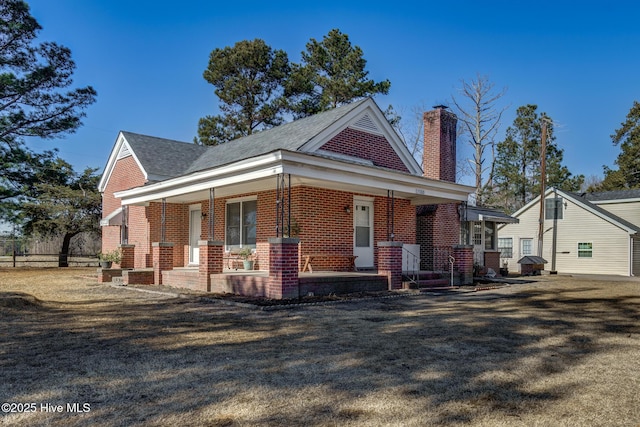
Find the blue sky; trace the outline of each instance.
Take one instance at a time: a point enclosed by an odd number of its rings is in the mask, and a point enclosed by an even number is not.
[[[351,2],[347,1],[299,2],[256,2],[89,0],[28,0],[32,13],[43,27],[39,40],[55,41],[70,48],[77,66],[74,86],[92,85],[98,92],[97,102],[89,108],[82,129],[58,141],[30,141],[31,147],[38,150],[57,146],[61,156],[79,169],[89,166],[103,169],[119,129],[184,141],[193,141],[200,116],[218,113],[213,87],[201,78],[211,51],[245,39],[262,38],[275,49],[284,49],[296,63],[310,38],[320,39],[335,27],[349,35],[352,44],[362,47],[371,78],[391,80],[390,94],[375,99],[383,109],[390,104],[402,111],[417,105],[449,104],[462,79],[469,81],[478,74],[487,75],[497,88],[508,88],[499,105],[510,105],[502,120],[501,135],[513,121],[518,106],[535,103],[555,121],[556,142],[565,152],[564,162],[573,174],[602,175],[602,165],[612,166],[619,152],[609,138],[628,114],[634,100],[640,100],[640,5],[630,1],[489,1]],[[461,180],[470,184],[471,176]]]

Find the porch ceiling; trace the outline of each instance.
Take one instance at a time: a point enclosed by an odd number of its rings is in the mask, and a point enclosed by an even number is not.
[[[115,194],[122,199],[122,204],[144,204],[164,198],[171,203],[189,203],[209,199],[209,188],[215,188],[215,198],[226,198],[248,193],[275,190],[278,174],[291,174],[291,186],[307,186],[386,197],[388,190],[393,190],[396,198],[408,199],[415,205],[447,203],[465,201],[474,188],[468,186],[429,179],[414,175],[305,154],[279,151],[244,164],[234,165],[128,190]]]

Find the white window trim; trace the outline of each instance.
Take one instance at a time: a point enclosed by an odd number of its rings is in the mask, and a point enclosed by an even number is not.
[[[535,254],[534,240],[533,238],[525,237],[520,237],[519,240],[519,246],[520,256],[531,256]],[[524,252],[522,242],[525,240],[530,240],[531,242],[531,253],[529,254],[524,254]]]
[[[229,199],[225,200],[224,221],[224,249],[227,253],[231,252],[231,249],[227,242],[227,208],[229,204],[241,203],[241,207],[243,202],[252,201],[256,201],[256,215],[257,213],[257,202],[258,198],[257,195],[250,195],[252,196],[247,196]],[[240,243],[239,247],[241,248],[243,247],[242,242],[242,234],[240,238]],[[256,246],[251,249],[255,252]],[[243,227],[241,223],[240,229],[242,230]]]
[[[594,247],[593,241],[580,241],[576,242],[576,257],[579,259],[593,259],[593,255]],[[585,244],[586,243],[591,244],[591,251],[590,249],[591,256],[589,257],[582,257],[579,255],[580,251],[579,245],[581,244]],[[581,251],[585,251],[584,249]]]
[[[514,240],[515,240],[513,236],[498,236],[497,241],[497,246],[496,250],[500,252],[502,254],[501,248],[500,245],[500,240],[503,239],[510,239],[511,241],[511,257],[508,258],[510,259],[514,258],[514,252],[515,254],[514,247]]]

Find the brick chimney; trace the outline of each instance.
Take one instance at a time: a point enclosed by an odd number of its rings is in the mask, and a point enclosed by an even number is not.
[[[456,135],[457,117],[453,112],[446,111],[447,107],[442,105],[434,106],[434,110],[425,112],[423,116],[424,130],[424,145],[422,165],[425,177],[440,180],[454,182],[456,181]]]

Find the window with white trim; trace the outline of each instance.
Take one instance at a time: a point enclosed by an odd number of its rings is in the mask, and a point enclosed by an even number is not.
[[[524,238],[520,240],[521,246],[521,255],[524,256],[533,255],[533,239],[529,238]]]
[[[226,210],[225,244],[227,250],[237,249],[245,247],[256,248],[256,230],[257,204],[257,200],[245,200],[247,201],[231,202],[227,203]]]
[[[581,258],[592,258],[593,252],[593,243],[591,242],[578,242],[578,257]]]
[[[500,252],[500,258],[513,258],[513,237],[508,237],[504,238],[500,237],[498,240],[498,249]]]

